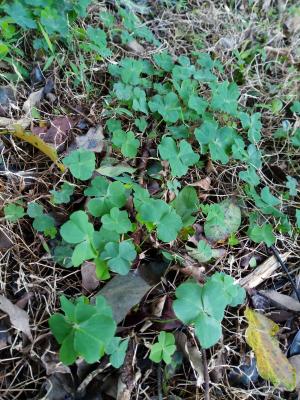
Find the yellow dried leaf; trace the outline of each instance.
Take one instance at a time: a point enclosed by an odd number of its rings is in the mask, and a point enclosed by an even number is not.
[[[65,168],[63,164],[58,162],[58,156],[56,150],[50,145],[43,141],[40,137],[35,135],[30,132],[26,131],[19,125],[15,125],[13,130],[6,131],[0,132],[0,134],[8,134],[8,133],[30,144],[38,149],[52,160],[63,173],[65,169]]]
[[[279,329],[279,326],[266,317],[248,308],[245,311],[245,316],[248,321],[248,327],[246,331],[246,340],[248,344],[254,351],[256,358],[258,371],[261,377],[272,382],[273,385],[281,387],[289,391],[294,391],[296,384],[296,373],[294,368],[280,349],[278,341],[275,336]]]

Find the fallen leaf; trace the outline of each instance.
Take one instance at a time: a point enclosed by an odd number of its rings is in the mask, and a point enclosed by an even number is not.
[[[289,356],[291,356],[300,355],[300,330],[299,330],[294,337],[289,349]]]
[[[6,233],[1,230],[0,231],[0,249],[8,249],[12,247],[13,246],[13,242],[12,241],[6,234]]]
[[[9,131],[0,131],[0,134],[10,134],[32,145],[37,148],[51,159],[57,166],[61,171],[62,171],[66,170],[62,163],[58,163],[58,156],[56,151],[53,147],[46,143],[39,137],[35,135],[30,132],[26,131],[19,125],[15,125],[13,130]]]
[[[99,174],[110,177],[116,177],[121,175],[122,174],[126,173],[133,174],[136,170],[136,169],[124,164],[119,164],[114,166],[104,165],[97,169],[96,170]]]
[[[44,126],[37,126],[32,128],[31,130],[33,134],[42,139],[46,143],[51,145],[57,150],[61,149],[61,148],[66,142],[69,137],[69,133],[76,123],[75,119],[65,116],[61,116],[63,117],[58,117],[50,122],[50,127]]]
[[[1,86],[0,89],[0,116],[4,116],[7,112],[11,104],[13,104],[15,101],[15,94],[13,89],[9,86]]]
[[[291,310],[296,312],[300,312],[300,304],[298,300],[296,300],[290,296],[278,293],[277,291],[273,290],[263,290],[259,291],[259,293],[265,296],[278,306],[281,308]]]
[[[231,234],[237,231],[241,223],[241,210],[232,200],[227,199],[217,204],[224,215],[224,220],[221,224],[216,218],[210,219],[212,220],[207,219],[204,224],[204,229],[205,235],[208,240],[217,242],[226,240]]]
[[[88,291],[89,292],[91,292],[96,289],[99,285],[99,281],[96,276],[96,268],[95,263],[86,261],[82,264],[81,269],[82,283],[82,287]]]
[[[76,140],[76,144],[78,148],[81,148],[92,151],[96,153],[100,153],[103,151],[104,145],[104,138],[103,129],[101,125],[98,125],[98,126],[90,128],[86,134],[81,136],[77,136],[75,140]]]
[[[291,357],[288,359],[289,361],[295,369],[296,371],[296,388],[299,392],[300,388],[300,355],[296,355],[296,356]]]
[[[270,380],[273,385],[281,387],[288,391],[292,391],[295,389],[296,381],[296,377],[295,370],[279,347],[279,343],[275,336],[279,329],[279,326],[265,316],[247,308],[245,311],[245,316],[248,322],[248,327],[245,334],[246,341],[253,350],[255,354],[257,362],[257,367],[259,374],[263,379]]]
[[[229,382],[234,386],[243,387],[243,386],[248,388],[256,383],[259,377],[256,365],[256,360],[252,357],[248,359],[244,359],[242,363],[238,366],[234,366],[228,375]]]
[[[47,400],[59,400],[74,399],[75,391],[73,378],[71,374],[63,373],[53,373],[47,380],[44,389],[46,392],[41,398]]]
[[[175,336],[178,347],[183,353],[186,359],[188,359],[192,367],[197,380],[197,387],[200,387],[204,382],[204,370],[201,351],[195,346],[193,346],[188,342],[187,337],[183,332],[176,332]]]
[[[42,99],[44,94],[44,88],[43,88],[39,90],[31,93],[28,98],[24,103],[22,108],[25,113],[30,116],[33,108],[37,106],[38,106]]]
[[[127,44],[127,48],[137,54],[141,54],[145,52],[145,49],[137,40],[133,39],[134,40],[130,40]]]
[[[9,118],[4,117],[0,117],[0,127],[9,130],[11,130],[15,128],[15,126],[20,126],[24,129],[26,129],[30,126],[31,122],[31,119],[29,118],[22,118],[18,120],[15,120],[15,121]],[[10,132],[0,132],[0,134],[7,134]]]
[[[10,328],[8,323],[8,319],[5,318],[0,321],[0,350],[6,347],[9,342],[11,342],[11,336],[9,330]]]
[[[114,318],[117,323],[121,322],[126,316],[133,306],[139,303],[142,298],[147,292],[150,288],[150,285],[144,281],[141,277],[134,272],[129,272],[126,276],[118,275],[114,276],[97,294],[97,296],[101,295],[104,296],[112,308]]]
[[[41,357],[41,359],[47,375],[51,375],[55,373],[71,373],[71,371],[69,367],[63,364],[62,363],[59,359],[58,354],[54,353],[53,351],[47,350],[46,350],[44,354]]]
[[[209,177],[205,177],[207,178],[202,179],[199,181],[195,182],[191,184],[190,185],[190,186],[199,187],[204,190],[206,191],[210,190],[211,186],[211,178]]]
[[[28,337],[30,341],[34,341],[33,340],[29,325],[29,317],[27,313],[23,310],[14,304],[4,296],[2,294],[0,297],[0,310],[7,314],[8,314],[11,323],[14,327],[22,332]]]

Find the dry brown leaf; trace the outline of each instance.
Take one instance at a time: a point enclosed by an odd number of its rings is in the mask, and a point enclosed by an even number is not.
[[[98,293],[97,296],[100,295],[104,296],[112,308],[114,318],[117,323],[121,322],[126,316],[133,306],[139,303],[142,298],[147,292],[151,286],[140,277],[137,273],[130,271],[126,276],[118,275],[114,276]]]
[[[190,185],[191,186],[199,187],[204,190],[207,191],[211,189],[211,178],[209,177],[205,177],[207,178],[202,179],[199,181],[195,182]]]
[[[290,363],[280,348],[279,343],[275,336],[279,329],[279,326],[265,316],[254,311],[246,307],[245,313],[248,323],[248,327],[245,334],[246,341],[253,350],[255,354],[257,362],[257,368],[260,376],[264,379],[271,381],[273,385],[281,387],[288,391],[292,391],[295,389],[296,381],[296,375],[294,367]]]
[[[204,368],[203,364],[201,351],[195,346],[192,346],[189,342],[188,344],[187,336],[182,332],[176,332],[175,336],[177,345],[180,348],[184,355],[189,361],[194,371],[197,381],[197,387],[200,387],[204,382]]]
[[[76,120],[66,116],[61,116],[63,117],[58,117],[51,121],[50,122],[50,127],[44,126],[36,126],[31,129],[32,133],[42,139],[46,143],[51,145],[57,150],[61,150],[62,146],[65,144],[69,137],[69,131],[74,127]]]
[[[12,241],[6,234],[6,233],[1,230],[0,231],[0,249],[8,249],[12,247],[13,246],[13,242]]]
[[[99,285],[99,281],[98,278],[97,280],[95,263],[87,261],[83,263],[81,267],[82,287],[85,289],[89,292],[91,292],[96,289]]]
[[[298,300],[296,300],[290,296],[278,293],[277,291],[273,290],[261,290],[259,292],[276,304],[278,306],[280,306],[280,308],[291,310],[296,312],[300,312],[300,304]]]
[[[29,317],[27,313],[23,310],[14,304],[4,296],[2,294],[0,297],[0,310],[7,314],[9,316],[11,324],[17,329],[23,332],[30,340],[30,341],[34,341],[33,340],[29,325]]]

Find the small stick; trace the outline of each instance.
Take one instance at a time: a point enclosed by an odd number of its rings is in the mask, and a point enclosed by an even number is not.
[[[279,253],[276,248],[272,245],[270,248],[280,265],[286,274],[296,294],[298,300],[300,303],[300,294],[290,273],[287,266],[286,265],[283,261]]]
[[[160,362],[157,367],[157,379],[158,395],[158,400],[163,400],[162,387],[162,375],[161,366],[161,362]]]
[[[209,387],[210,378],[209,377],[207,360],[206,353],[205,349],[201,349],[203,363],[204,371],[205,389],[205,400],[210,400]]]

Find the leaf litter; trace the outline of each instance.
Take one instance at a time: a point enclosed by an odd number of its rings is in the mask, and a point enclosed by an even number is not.
[[[215,270],[222,270],[240,280],[247,289],[251,296],[251,288],[258,287],[270,291],[271,283],[275,284],[284,276],[279,269],[279,264],[272,256],[267,264],[263,263],[264,268],[257,267],[252,270],[250,266],[242,267],[240,258],[243,250],[257,251],[264,261],[268,256],[264,247],[260,243],[256,245],[250,244],[249,239],[243,232],[246,216],[252,208],[242,202],[237,203],[233,202],[241,211],[241,222],[239,214],[235,222],[233,218],[225,218],[221,229],[216,229],[213,223],[209,227],[207,215],[189,214],[184,211],[180,216],[185,219],[197,217],[197,223],[202,225],[202,232],[208,233],[207,237],[203,236],[192,242],[196,247],[201,256],[193,260],[189,255],[185,254],[185,248],[178,243],[176,244],[175,253],[179,253],[177,258],[172,259],[170,269],[166,268],[163,274],[154,282],[149,285],[131,277],[127,287],[125,276],[117,282],[118,275],[112,278],[108,283],[100,282],[101,290],[107,289],[107,295],[110,301],[115,298],[114,307],[118,322],[134,320],[135,329],[129,332],[134,336],[136,343],[134,356],[128,351],[128,358],[122,371],[123,388],[127,395],[127,399],[139,390],[138,376],[136,371],[143,371],[143,379],[151,385],[142,386],[141,390],[148,392],[147,396],[153,396],[157,391],[157,380],[154,370],[147,375],[151,368],[147,363],[142,344],[143,337],[155,339],[160,330],[167,329],[185,329],[188,345],[194,339],[193,332],[191,332],[176,319],[172,308],[175,289],[184,277],[181,272],[187,273],[184,269],[188,269],[188,273],[194,276],[197,280],[203,284],[206,278]],[[48,327],[43,323],[57,308],[57,296],[65,292],[69,296],[80,296],[82,289],[81,271],[63,270],[59,265],[53,265],[41,245],[31,239],[21,240],[22,232],[31,235],[25,221],[21,220],[20,224],[8,227],[14,230],[12,234],[14,247],[11,251],[12,257],[4,259],[12,268],[8,271],[9,283],[8,289],[10,294],[17,297],[17,284],[19,289],[29,283],[34,289],[34,298],[38,304],[43,304],[42,310],[34,304],[34,316],[29,308],[30,320],[34,322],[35,332],[41,335],[41,348],[34,348],[38,352],[44,350],[43,334]],[[175,8],[161,10],[160,6],[154,5],[147,7],[155,16],[157,12],[163,26],[158,30],[155,26],[156,19],[148,22],[155,33],[164,37],[176,54],[180,54],[192,51],[189,43],[186,38],[188,37],[184,27],[189,27],[198,35],[199,21],[205,21],[209,25],[204,28],[209,34],[200,38],[204,43],[205,48],[211,48],[217,43],[222,43],[221,37],[231,45],[218,46],[218,54],[213,53],[213,58],[219,58],[227,64],[226,74],[236,77],[241,73],[247,99],[247,84],[253,88],[252,76],[250,72],[251,58],[247,59],[247,63],[243,64],[243,58],[239,58],[239,68],[234,57],[239,57],[238,53],[232,51],[231,43],[235,43],[235,41],[228,42],[229,36],[223,23],[228,19],[228,12],[219,3],[210,6],[202,5],[196,12],[187,6],[186,13],[177,13]],[[213,163],[205,158],[205,154],[201,154],[200,163],[204,162],[206,171],[201,171],[189,146],[185,144],[185,148],[179,146],[166,157],[171,167],[166,162],[164,172],[155,175],[160,177],[157,181],[152,176],[146,175],[145,184],[156,189],[165,188],[165,178],[173,182],[174,177],[167,174],[173,173],[180,176],[189,163],[196,165],[189,168],[192,173],[182,178],[181,182],[183,187],[188,185],[196,188],[198,197],[201,201],[213,204],[222,204],[224,197],[241,199],[244,195],[237,183],[236,177],[240,171],[231,165],[223,166],[221,161],[227,160],[227,150],[218,154],[213,152],[217,147],[217,141],[221,138],[216,134],[216,143],[208,143],[214,159]],[[95,131],[88,134],[81,132],[79,136],[76,129],[76,138],[83,138],[78,147],[100,150],[101,165],[97,164],[99,174],[122,182],[130,186],[134,180],[136,171],[139,166],[134,160],[126,159],[126,163],[121,155],[122,151],[130,158],[132,152],[126,153],[127,149],[131,144],[122,142],[119,147],[120,151],[115,148],[111,149],[103,146],[101,135],[97,135],[98,141],[92,141]],[[245,347],[244,336],[246,327],[239,314],[231,314],[231,307],[228,312],[230,318],[225,317],[222,342],[215,346],[210,355],[209,373],[213,372],[214,351],[218,351],[224,347],[229,351],[224,355],[225,372],[232,370],[244,360],[244,352],[250,349]],[[36,160],[34,150],[29,149],[22,143],[20,144],[21,152],[18,146],[14,147],[20,157],[15,163],[23,168],[35,168],[38,172],[39,182],[31,188],[30,192],[25,192],[27,202],[45,195],[45,187],[52,186],[54,181],[58,182],[61,177],[53,168],[49,176],[45,170],[45,163],[39,164],[40,157]],[[176,387],[178,382],[183,382],[184,393],[191,398],[195,398],[195,383],[190,383],[196,375],[200,387],[204,383],[200,373],[201,363],[200,354],[196,352],[196,360],[193,364],[191,373],[184,367],[193,363],[187,359],[183,367],[178,369],[178,376],[167,382],[164,394],[172,398],[173,394],[184,397]],[[49,120],[53,122],[53,132],[50,131],[49,138],[54,138],[51,144],[57,151],[57,147],[63,148],[64,144],[70,139],[70,127],[73,116],[62,116],[61,124],[57,119],[57,115],[62,115],[63,105],[59,103],[58,98],[53,110],[46,101],[41,104],[41,109],[46,108],[51,116]],[[102,125],[102,119],[95,112],[95,104],[99,105],[99,97],[91,100],[82,97],[80,91],[76,92],[76,87],[69,86],[70,81],[63,83],[58,82],[59,89],[58,96],[62,95],[69,100],[71,95],[75,103],[79,100],[87,105],[86,109],[89,113],[89,118],[96,119],[90,130],[96,129]],[[147,306],[147,302],[162,296],[166,297],[159,317],[161,321],[153,325],[155,332],[146,330],[142,333],[139,329],[140,318],[150,318],[144,311]],[[155,98],[153,107],[165,116],[168,121],[178,117],[180,110],[175,97],[166,99],[162,95],[162,99]],[[49,398],[60,398],[59,396],[69,396],[74,394],[73,382],[64,382],[64,380],[54,376],[46,389],[49,393]],[[295,258],[297,254],[296,246],[290,238],[280,244],[280,250],[283,260],[288,253],[291,269],[296,267]],[[231,114],[236,112],[227,92],[232,93],[232,97],[236,96],[234,88],[226,83],[214,101],[214,106],[216,110],[220,107],[220,97],[225,94],[227,111]],[[163,244],[156,240],[155,236],[150,231],[149,236],[155,250],[155,257],[160,258],[165,253],[174,254],[174,248],[170,249],[168,244]],[[245,395],[245,386],[239,391],[240,383],[236,383],[231,389],[224,380],[226,391],[225,397],[232,398],[234,394],[241,397]],[[67,215],[77,210],[71,207],[61,204],[55,205],[63,220],[67,219]],[[259,381],[255,387],[247,387],[248,396],[258,396],[258,391],[264,391],[266,386],[264,382]],[[145,253],[141,253],[133,266],[134,270],[139,268],[140,259],[147,262],[143,263],[147,269],[148,259],[152,250],[148,249]],[[267,110],[263,119],[264,126],[269,127],[278,123],[277,119]],[[273,72],[268,73],[262,68],[259,79],[269,84],[274,79]],[[259,97],[262,103],[267,103],[273,95],[266,90],[263,94],[258,92],[254,94]],[[262,143],[262,148],[266,149],[267,158],[274,149],[266,137]],[[237,235],[239,243],[230,244],[231,232],[240,228],[241,232]],[[73,205],[80,204],[81,194],[77,187],[72,199]],[[171,189],[168,195],[167,189],[163,193],[171,199],[177,196],[171,193],[176,188],[176,182],[167,186]],[[16,192],[21,193],[9,183],[7,191],[11,200]],[[280,287],[277,292],[276,298],[284,305],[287,300],[284,294],[279,293]],[[241,14],[231,12],[231,17],[239,27]],[[95,296],[96,280],[91,283],[85,283],[89,288],[90,292]],[[149,147],[150,158],[157,158],[153,142]],[[193,236],[194,232],[187,232],[180,231],[180,242],[185,237]],[[203,263],[203,259],[207,259],[215,249],[223,253],[221,258],[216,254]],[[143,45],[143,53],[153,51],[143,40],[139,39]],[[96,69],[91,68],[92,73],[91,80],[94,84],[94,74],[101,66],[96,63]],[[183,156],[183,150],[187,150],[192,159],[186,161]],[[257,133],[254,128],[250,133],[251,123],[249,129],[249,137],[255,139]],[[103,162],[102,158],[104,151],[112,152],[113,156],[110,160],[110,154],[105,154],[108,158]],[[288,305],[298,309],[296,304],[289,295]],[[292,326],[295,331],[297,324],[297,314],[292,318]],[[114,109],[114,119],[122,114],[123,110]],[[294,35],[293,23],[288,23],[289,29],[289,35]],[[254,30],[260,31],[260,16],[255,24]],[[40,383],[35,384],[32,382],[30,387],[35,393]],[[50,127],[35,127],[45,130],[42,134],[47,135]],[[178,261],[184,253],[184,266],[180,266]],[[175,42],[178,33],[183,36],[182,42]],[[279,97],[284,95],[284,89],[277,87]],[[124,113],[121,118],[123,125],[129,116]],[[172,114],[168,110],[169,105],[174,105],[175,110]],[[285,45],[276,38],[274,46]],[[283,76],[286,62],[290,62],[289,56],[287,61],[281,60],[283,67]],[[55,352],[57,348],[55,343],[51,343],[51,351]],[[285,343],[285,333],[280,336],[281,344]],[[48,209],[52,212],[52,206],[44,199]],[[177,157],[181,164],[174,166],[174,161]],[[274,192],[285,189],[273,186]],[[215,388],[211,387],[211,395],[215,396]],[[115,287],[110,288],[109,284],[115,280]],[[230,25],[235,31],[235,26],[230,18]],[[227,226],[233,222],[235,223],[234,229]],[[240,13],[251,13],[247,8]],[[26,123],[26,128],[30,126],[31,118]],[[252,176],[248,170],[247,180]],[[164,15],[163,20],[159,13],[163,11]],[[279,153],[279,158],[284,157],[284,153]],[[101,387],[96,378],[96,387]],[[206,146],[200,136],[201,145]],[[109,375],[109,368],[105,369],[105,373]],[[295,170],[288,173],[295,176]],[[276,302],[275,306],[279,308],[280,302]],[[283,326],[287,327],[289,323],[283,322]],[[238,47],[238,52],[242,52],[243,48]],[[158,109],[158,103],[162,105],[162,109]],[[77,163],[72,161],[70,168]],[[27,261],[26,265],[22,264],[23,259]],[[47,299],[47,303],[42,302],[43,298]],[[133,136],[128,136],[130,140],[134,140]],[[282,233],[276,233],[278,239]],[[241,96],[240,102],[246,101]],[[21,117],[21,115],[14,114],[14,117]],[[105,136],[109,137],[104,127]],[[210,247],[202,245],[207,242]],[[104,373],[100,367],[99,374]],[[151,128],[155,132],[155,124]],[[15,266],[21,266],[18,271]],[[128,329],[125,324],[122,328]],[[40,376],[43,380],[43,371]],[[200,242],[200,246],[201,254],[198,248]],[[179,68],[176,73],[181,73]],[[6,120],[5,127],[9,124]],[[128,132],[133,127],[128,127]],[[197,230],[194,223],[193,229]],[[141,140],[146,139],[142,135]],[[250,369],[254,365],[250,363]],[[43,70],[44,75],[48,73]],[[142,107],[141,103],[137,107]],[[246,367],[242,369],[246,372]],[[147,376],[151,379],[147,381]],[[18,385],[14,388],[18,390]],[[204,385],[200,390],[204,390]],[[262,31],[265,32],[265,26]],[[8,392],[11,399],[11,393]],[[250,36],[254,34],[250,32]],[[194,50],[194,43],[192,49]]]

